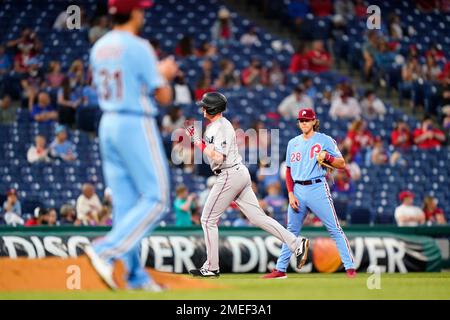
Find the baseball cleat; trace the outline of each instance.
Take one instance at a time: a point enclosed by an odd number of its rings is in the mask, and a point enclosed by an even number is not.
[[[114,274],[114,266],[101,258],[97,254],[94,250],[92,246],[89,245],[84,248],[85,253],[88,257],[90,261],[92,266],[93,266],[97,273],[102,279],[111,289],[116,290],[118,289],[118,285],[114,279],[113,272]]]
[[[280,271],[274,268],[272,272],[267,274],[262,277],[264,279],[285,279],[287,278],[287,274],[284,272]]]
[[[217,278],[221,275],[220,274],[219,270],[213,271],[207,270],[203,268],[199,268],[201,269],[193,269],[189,271],[190,274],[195,277],[212,278]]]
[[[348,278],[355,278],[357,274],[355,269],[351,268],[353,269],[348,269],[346,270],[346,274]]]
[[[297,268],[300,269],[303,267],[306,262],[308,255],[309,243],[309,239],[303,237],[299,237],[300,240],[299,245],[295,251],[295,253],[297,261]]]

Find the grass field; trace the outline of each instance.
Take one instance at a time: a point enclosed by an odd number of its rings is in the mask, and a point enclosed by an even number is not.
[[[234,299],[238,300],[259,299],[301,300],[310,299],[450,299],[450,273],[421,273],[399,274],[381,274],[381,289],[368,290],[367,281],[371,274],[365,274],[359,273],[356,279],[348,279],[342,274],[291,274],[288,279],[274,280],[266,280],[260,279],[261,274],[229,274],[223,275],[218,279],[205,280],[225,287],[221,289],[168,291],[161,293],[135,292],[124,291],[114,292],[100,292],[24,293],[0,293],[0,299],[154,299],[183,300],[194,299],[209,300]]]

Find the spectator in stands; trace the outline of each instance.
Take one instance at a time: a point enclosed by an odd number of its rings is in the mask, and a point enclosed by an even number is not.
[[[343,88],[342,92],[338,95],[332,98],[331,107],[329,111],[330,116],[335,119],[356,119],[360,118],[361,114],[361,108],[357,99],[353,97],[353,90],[348,86]]]
[[[173,103],[176,105],[188,105],[192,104],[194,99],[195,99],[194,94],[194,92],[186,80],[184,74],[180,69],[173,80]]]
[[[253,87],[257,85],[267,85],[267,71],[262,65],[260,60],[256,58],[252,58],[250,65],[241,72],[242,84],[248,87]]]
[[[336,0],[334,4],[334,9],[335,15],[334,19],[337,19],[337,17],[345,21],[350,20],[354,17],[355,13],[354,3],[350,0]]]
[[[95,22],[93,27],[90,28],[88,35],[89,41],[91,45],[95,43],[95,42],[109,31],[109,21],[107,16],[103,15],[103,16],[98,17]]]
[[[289,2],[287,10],[288,10],[288,15],[295,32],[300,35],[301,33],[302,35],[302,26],[303,22],[306,18],[306,17],[309,12],[309,7],[307,1],[303,0],[293,0]]]
[[[199,193],[198,198],[199,211],[202,212],[204,206],[206,202],[208,196],[217,179],[217,176],[213,175],[213,176],[208,177],[206,181],[206,189],[203,190]]]
[[[185,185],[178,185],[176,188],[176,198],[174,202],[175,222],[175,226],[192,226],[193,222],[192,221],[192,216],[198,206],[196,200],[197,202],[197,195],[194,193],[189,193],[189,191]]]
[[[10,70],[12,65],[11,60],[8,54],[6,54],[4,45],[0,44],[0,83],[4,77],[9,71]]]
[[[194,93],[195,100],[201,100],[202,97],[205,93],[215,91],[214,87],[211,82],[211,78],[203,75],[198,79]]]
[[[372,148],[370,148],[366,154],[366,166],[377,165],[382,165],[390,163],[391,165],[400,164],[405,164],[404,160],[402,159],[401,155],[397,150],[392,153],[385,149],[382,139],[380,137],[376,137]]]
[[[22,72],[26,72],[28,68],[27,66],[28,60],[36,56],[40,50],[42,46],[42,44],[33,30],[29,28],[25,28],[22,32],[20,38],[12,40],[7,43],[7,47],[15,50],[16,54],[14,58],[14,61],[17,67],[17,71]]]
[[[17,107],[13,106],[11,103],[11,99],[9,95],[5,95],[0,100],[0,124],[5,125],[13,124],[16,120],[17,116]]]
[[[92,76],[87,82],[83,88],[82,91],[82,106],[85,107],[97,107],[99,106],[98,99],[98,94],[95,85],[92,80]]]
[[[349,130],[345,139],[343,143],[343,149],[348,151],[351,159],[355,159],[355,158],[362,148],[368,147],[373,144],[373,137],[369,130],[367,129],[367,125],[365,121],[361,120],[356,120],[351,123]]]
[[[82,101],[82,97],[71,85],[69,78],[65,78],[62,83],[62,87],[58,91],[57,95],[58,111],[58,116],[59,120],[58,122],[65,125],[72,126],[75,124],[76,116],[76,109],[81,105]]]
[[[413,57],[413,58],[408,59],[406,64],[402,67],[402,71],[401,73],[402,77],[402,81],[399,86],[402,96],[405,91],[411,95],[411,98],[413,98],[412,94],[412,90],[416,81],[423,78],[423,74],[417,58]],[[410,100],[410,106],[413,107],[414,105],[414,100]]]
[[[365,80],[368,81],[372,78],[373,74],[373,69],[375,62],[375,57],[378,52],[378,46],[379,38],[378,33],[374,30],[370,30],[367,34],[367,41],[363,45],[362,49],[363,53],[364,65],[364,70]]]
[[[280,65],[279,64],[276,60],[272,60],[272,62],[270,68],[269,67],[267,71],[268,85],[271,86],[276,86],[283,85],[285,81],[285,77]]]
[[[231,60],[227,59],[222,59],[219,64],[219,66],[220,70],[219,75],[215,82],[215,86],[218,88],[225,88],[223,89],[229,88],[240,85],[239,75],[239,71],[235,70],[235,68],[234,64]]]
[[[305,92],[303,86],[300,84],[295,87],[293,92],[289,96],[285,97],[277,108],[279,114],[286,120],[297,119],[299,110],[303,108],[309,108],[314,109],[314,105],[313,101]]]
[[[430,46],[430,47],[425,53],[425,57],[428,58],[428,56],[432,56],[437,63],[445,63],[446,61],[445,51],[441,50],[441,45],[437,43],[433,42]]]
[[[315,17],[327,17],[331,15],[333,11],[333,2],[330,0],[317,0],[315,1],[310,1],[310,8]]]
[[[314,85],[312,78],[308,76],[307,76],[303,78],[301,83],[307,96],[308,96],[312,99],[315,99],[316,96],[318,91]],[[312,106],[311,108],[313,108]]]
[[[25,226],[35,226],[48,225],[52,226],[57,225],[57,215],[56,210],[52,208],[48,209],[42,208],[37,207],[36,209],[35,207],[34,217],[26,221]]]
[[[205,57],[209,58],[213,57],[217,55],[217,47],[214,46],[214,45],[207,41],[202,41],[200,45],[195,51],[195,55],[200,58],[204,58]]]
[[[410,129],[407,123],[403,121],[398,121],[391,134],[391,144],[395,147],[402,150],[406,150],[410,148],[411,144],[412,144],[411,133]]]
[[[78,198],[76,204],[77,219],[79,219],[83,225],[95,225],[98,223],[99,215],[102,209],[102,205],[93,185],[89,183],[84,183],[82,187],[82,193]]]
[[[259,46],[262,44],[261,43],[258,37],[257,30],[256,26],[249,26],[247,32],[242,35],[240,39],[240,43],[244,46]]]
[[[391,13],[388,20],[389,20],[389,34],[391,39],[399,41],[402,40],[403,36],[403,30],[402,30],[400,17],[394,13]]]
[[[422,67],[422,73],[425,80],[432,81],[436,81],[441,73],[442,71],[441,67],[438,65],[434,57],[430,54],[430,55],[426,56],[426,62]]]
[[[315,40],[312,45],[312,49],[307,53],[308,60],[309,70],[317,73],[329,71],[332,65],[332,59],[330,53],[325,50],[324,44],[322,40]]]
[[[48,85],[52,88],[58,88],[61,86],[65,76],[61,71],[61,65],[59,61],[51,61],[49,64],[49,71],[46,76],[47,82]]]
[[[13,222],[19,220],[16,218],[21,218],[22,214],[22,209],[20,200],[18,198],[17,190],[13,188],[12,188],[7,191],[7,198],[4,202],[3,205],[3,210],[5,215],[4,217],[5,221],[9,224],[8,222],[9,220]]]
[[[422,122],[421,127],[414,130],[413,135],[414,142],[419,148],[423,149],[427,149],[434,148],[440,146],[444,143],[446,138],[444,132],[436,128],[435,127],[432,118],[425,118]]]
[[[42,219],[41,222],[42,225],[54,226],[59,225],[58,219],[57,212],[55,208],[49,208],[47,211],[47,212]]]
[[[384,104],[380,98],[378,98],[373,90],[367,90],[361,103],[362,114],[364,118],[369,119],[373,119],[386,113],[386,109]]]
[[[37,135],[35,138],[35,145],[30,147],[27,152],[27,159],[29,163],[46,162],[50,162],[49,151],[49,150],[46,146],[46,140],[45,136],[41,135]]]
[[[37,122],[50,124],[51,123],[58,119],[58,114],[55,109],[51,104],[51,102],[49,94],[45,92],[40,92],[38,95],[38,102],[33,107],[31,113],[32,118]]]
[[[216,74],[215,72],[213,63],[211,59],[204,59],[201,65],[201,72],[200,77],[204,77],[209,78],[211,82],[216,78]]]
[[[22,90],[22,105],[27,107],[31,111],[36,96],[45,83],[43,74],[40,69],[40,61],[36,58],[30,58],[26,64],[28,68],[20,82]]]
[[[354,12],[355,12],[356,17],[361,18],[366,18],[367,16],[367,7],[364,2],[364,0],[355,0]]]
[[[68,28],[68,21],[69,17],[67,10],[68,9],[64,9],[63,11],[59,13],[53,24],[53,29],[60,31],[63,30],[67,30]],[[84,8],[85,7],[79,6],[80,8],[80,30],[84,30],[85,29],[89,26],[88,23],[86,16],[86,12]],[[69,20],[70,22],[72,19]]]
[[[286,197],[283,196],[281,192],[281,186],[278,181],[268,185],[266,189],[266,197],[263,198],[264,204],[263,209],[273,212],[276,216],[277,212],[279,214],[286,212],[288,203]]]
[[[381,37],[378,43],[378,50],[375,54],[375,62],[377,67],[380,74],[380,85],[384,87],[386,86],[386,75],[392,67],[395,61],[396,54],[390,49],[387,42]]]
[[[331,187],[334,197],[334,202],[337,212],[340,217],[346,217],[347,215],[348,206],[352,200],[353,195],[355,190],[354,185],[351,179],[351,175],[349,170],[346,168],[341,170],[334,170],[332,174],[334,182]]]
[[[352,159],[349,152],[343,152],[343,156],[346,164],[346,167],[350,175],[351,180],[354,181],[358,181],[361,177],[361,171],[360,167],[357,162]]]
[[[191,36],[185,34],[178,43],[175,49],[175,55],[178,57],[184,58],[185,57],[189,57],[194,55],[194,42]]]
[[[233,227],[252,227],[254,226],[242,212],[241,210],[238,217],[238,218],[235,219],[232,224]]]
[[[216,45],[227,45],[231,43],[234,39],[234,28],[233,24],[229,10],[224,7],[220,7],[218,14],[218,20],[214,24],[211,30],[212,34],[212,39]]]
[[[407,226],[414,227],[425,223],[425,215],[421,208],[413,205],[414,199],[414,194],[409,191],[403,191],[399,194],[399,198],[402,204],[395,209],[395,218],[398,226]]]
[[[81,221],[77,219],[77,217],[75,209],[72,205],[68,204],[65,204],[61,206],[60,210],[60,214],[61,218],[60,221],[60,225],[64,226],[65,225],[73,225],[77,226],[81,225]]]
[[[50,145],[50,153],[51,157],[55,158],[59,158],[65,161],[71,161],[76,160],[75,146],[71,142],[67,140],[67,133],[66,128],[62,125],[58,125],[55,130],[56,137]]]
[[[172,106],[168,111],[166,115],[163,117],[162,122],[162,132],[163,136],[168,137],[170,137],[175,130],[183,127],[184,123],[186,120],[185,116],[183,115],[183,111],[180,107],[176,106]]]
[[[439,225],[443,225],[447,223],[446,220],[445,215],[442,209],[437,207],[438,201],[434,197],[430,196],[426,196],[424,199],[423,204],[423,210],[427,224],[432,225],[438,224]]]
[[[305,42],[300,42],[297,47],[296,51],[295,52],[291,58],[291,60],[289,68],[289,72],[294,73],[296,73],[300,71],[304,71],[309,70],[309,64],[308,51],[309,53],[308,47],[303,43]]]

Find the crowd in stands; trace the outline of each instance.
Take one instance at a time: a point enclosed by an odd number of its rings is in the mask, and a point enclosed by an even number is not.
[[[300,82],[273,110],[272,118],[295,121],[299,108],[314,107],[318,98],[328,101],[330,118],[348,122],[347,136],[335,137],[347,163],[346,170],[335,170],[329,177],[338,210],[344,212],[352,201],[355,190],[354,183],[362,178],[360,166],[408,166],[407,151],[414,146],[426,150],[445,146],[450,128],[450,65],[438,44],[433,44],[422,54],[412,45],[405,56],[401,54],[395,41],[411,30],[403,30],[398,16],[392,15],[387,29],[380,32],[369,32],[363,48],[363,72],[367,80],[386,81],[393,63],[401,66],[400,92],[411,99],[411,108],[423,103],[424,95],[417,94],[417,82],[436,82],[442,86],[442,98],[437,107],[443,115],[442,128],[430,117],[424,117],[420,128],[409,128],[406,122],[398,122],[390,135],[390,142],[370,132],[368,122],[386,115],[386,106],[373,90],[361,91],[346,78],[332,88],[318,89],[310,76],[302,76]],[[76,59],[66,68],[62,68],[60,61],[54,60],[44,66],[42,62],[42,43],[34,31],[26,27],[19,38],[0,45],[0,126],[16,123],[17,107],[27,109],[31,121],[55,127],[54,138],[48,145],[44,135],[35,135],[35,142],[24,156],[30,164],[49,163],[58,159],[65,162],[75,161],[77,157],[75,146],[70,140],[70,131],[78,127],[76,114],[84,108],[98,108],[97,97],[88,66],[80,59]],[[185,173],[194,173],[192,145],[185,139],[173,140],[173,132],[180,129],[189,117],[185,115],[186,106],[190,106],[206,92],[232,88],[274,87],[285,84],[289,76],[305,71],[315,74],[327,74],[336,67],[331,52],[322,40],[302,41],[292,56],[288,67],[284,69],[276,60],[263,62],[257,57],[252,58],[244,69],[237,70],[232,59],[218,56],[220,47],[235,43],[245,46],[261,46],[259,29],[253,25],[237,40],[230,12],[222,7],[217,14],[218,19],[211,27],[211,40],[198,43],[187,33],[181,38],[172,52],[163,52],[156,39],[149,39],[160,58],[172,53],[179,59],[202,58],[201,71],[194,83],[188,80],[184,71],[180,70],[173,82],[174,102],[161,119],[161,132],[169,163],[174,167],[181,167]],[[101,200],[92,184],[85,183],[75,205],[65,204],[60,208],[37,208],[31,217],[24,219],[16,189],[9,190],[0,216],[8,225],[111,225],[112,197],[107,188]],[[344,30],[347,21],[355,17],[366,17],[364,1],[336,0],[309,1],[291,0],[288,9],[292,27],[307,40],[304,29],[304,21],[310,12],[317,17],[329,17],[337,30]],[[282,168],[278,174],[264,174],[269,164],[260,158],[258,169],[253,171],[254,188],[263,209],[270,215],[286,212],[288,206]],[[394,213],[398,225],[440,224],[446,223],[443,211],[437,207],[436,200],[429,196],[425,197],[422,209],[413,206],[414,194],[404,191],[399,196],[401,204]],[[208,181],[206,190],[198,194],[181,184],[176,186],[176,197],[173,207],[176,226],[200,225],[200,215],[209,190],[213,184],[213,175]],[[270,145],[270,137],[262,133],[266,126],[264,122],[256,120],[251,127],[258,133],[256,146],[237,131],[239,149],[253,150]],[[93,44],[109,30],[110,22],[107,16],[100,16],[91,25],[87,25],[89,42]],[[64,13],[55,20],[54,29],[64,29]],[[305,220],[306,225],[322,225],[313,214]],[[239,215],[232,225],[247,226],[250,222]],[[241,129],[239,119],[230,119],[235,129]],[[434,116],[439,111],[429,109]],[[239,212],[238,208],[232,205],[233,210]]]

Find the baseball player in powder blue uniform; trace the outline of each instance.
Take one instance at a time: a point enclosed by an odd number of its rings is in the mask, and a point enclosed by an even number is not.
[[[113,276],[113,262],[118,259],[122,260],[128,272],[127,279],[129,288],[160,291],[161,287],[156,284],[142,266],[139,256],[139,244],[144,235],[156,227],[169,207],[169,188],[168,169],[155,117],[157,111],[153,98],[164,105],[170,103],[172,95],[167,81],[173,78],[177,70],[176,64],[171,58],[158,62],[151,45],[145,40],[137,36],[144,23],[144,9],[152,5],[150,1],[128,0],[109,0],[109,10],[115,28],[97,41],[92,49],[90,59],[94,82],[98,92],[100,106],[103,112],[99,130],[100,143],[104,174],[107,186],[111,188],[113,200],[113,228],[106,236],[84,249],[97,272],[111,288],[116,289],[119,283]]]
[[[325,178],[327,171],[318,161],[323,161],[334,168],[341,169],[345,167],[345,162],[334,139],[327,135],[317,131],[319,124],[313,109],[301,109],[298,116],[299,127],[302,134],[290,140],[287,147],[286,160],[287,167],[286,176],[286,185],[289,193],[288,224],[288,230],[297,235],[299,234],[308,208],[321,220],[336,243],[342,261],[349,277],[355,277],[354,261],[348,241],[339,223],[335,210],[329,187]],[[263,278],[287,278],[286,271],[292,253],[284,243],[276,266],[272,273],[266,274]]]

